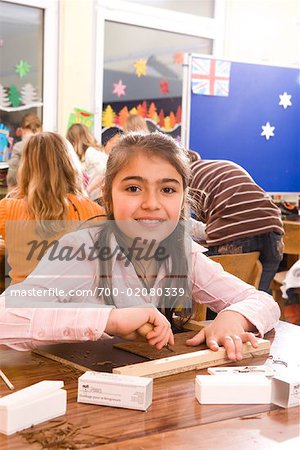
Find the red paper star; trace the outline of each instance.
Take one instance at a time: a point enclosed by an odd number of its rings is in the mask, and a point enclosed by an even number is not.
[[[168,81],[164,80],[163,79],[160,83],[160,89],[163,94],[168,94],[169,92],[169,85]]]
[[[119,79],[118,83],[114,83],[114,88],[112,92],[112,93],[118,95],[116,96],[120,97],[125,94],[126,85],[123,84],[121,79],[120,81]]]
[[[174,63],[180,65],[183,63],[183,52],[176,52],[174,55]]]

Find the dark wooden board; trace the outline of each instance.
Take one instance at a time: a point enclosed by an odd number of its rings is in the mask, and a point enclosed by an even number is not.
[[[160,351],[150,345],[142,338],[136,341],[125,341],[119,338],[101,340],[94,342],[90,341],[82,343],[71,343],[42,346],[32,351],[34,353],[47,358],[52,359],[65,365],[82,371],[91,370],[105,372],[112,372],[113,368],[166,357],[186,353],[192,352],[207,348],[205,345],[196,347],[189,347],[185,345],[185,340],[195,335],[195,331],[188,332],[180,333],[175,335],[175,344],[173,348],[174,352],[171,352],[165,348]]]
[[[113,367],[123,366],[140,362],[143,362],[147,359],[112,347],[117,343],[124,342],[121,338],[114,338],[112,339],[108,339],[96,341],[97,342],[90,341],[82,343],[75,343],[61,344],[42,346],[35,350],[33,350],[33,353],[52,359],[73,368],[84,371],[89,370],[105,372],[112,372]]]
[[[114,348],[124,350],[133,354],[141,356],[147,359],[152,360],[173,356],[181,354],[196,352],[197,351],[207,349],[207,345],[203,345],[195,347],[191,347],[186,345],[186,340],[192,338],[197,333],[194,331],[190,331],[188,332],[180,333],[175,335],[175,342],[174,346],[170,347],[173,350],[171,351],[165,348],[158,350],[154,347],[149,345],[145,339],[141,338],[135,341],[129,341],[114,344]]]

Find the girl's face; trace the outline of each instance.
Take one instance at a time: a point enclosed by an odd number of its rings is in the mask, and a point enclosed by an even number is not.
[[[126,166],[121,169],[114,179],[112,185],[112,203],[114,217],[120,229],[128,236],[133,239],[137,238],[141,238],[149,240],[155,239],[161,241],[171,233],[175,228],[179,220],[184,199],[184,194],[183,181],[181,176],[173,166],[166,160],[155,155],[147,156],[146,153],[140,153],[132,158]]]

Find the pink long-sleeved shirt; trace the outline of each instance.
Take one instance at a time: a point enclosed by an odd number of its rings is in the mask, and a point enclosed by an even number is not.
[[[87,249],[92,249],[98,229],[92,228],[68,234],[61,239],[53,254],[50,250],[42,259],[36,268],[26,280],[8,289],[0,297],[0,343],[19,350],[28,350],[32,347],[49,343],[94,340],[107,337],[105,330],[109,315],[114,306],[119,307],[159,305],[160,291],[165,274],[162,266],[159,271],[153,287],[152,297],[146,292],[131,263],[126,265],[124,260],[119,260],[115,255],[112,259],[112,286],[114,297],[114,305],[105,305],[99,289],[99,263],[97,258],[87,258]],[[205,304],[211,309],[217,312],[228,310],[235,311],[246,317],[262,335],[274,327],[278,321],[280,313],[277,303],[267,294],[256,289],[224,271],[221,266],[203,255],[203,247],[193,242],[191,248],[191,264],[189,274],[192,285],[192,297],[194,301]],[[111,249],[117,245],[114,236],[111,242]],[[67,257],[76,253],[77,257],[66,261]],[[56,258],[60,253],[61,259]]]

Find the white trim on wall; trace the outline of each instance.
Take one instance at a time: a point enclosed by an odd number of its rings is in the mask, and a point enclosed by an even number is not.
[[[39,8],[44,10],[44,35],[43,58],[43,125],[45,130],[53,131],[57,131],[58,83],[58,34],[59,30],[58,25],[58,0],[1,0],[3,1],[12,4]]]
[[[183,34],[203,38],[211,39],[214,41],[213,48],[213,55],[216,51],[221,56],[224,43],[224,34],[225,12],[226,0],[215,0],[216,18],[211,18],[203,17],[176,11],[153,7],[121,0],[95,0],[96,6],[96,36],[95,59],[96,63],[95,72],[95,102],[94,106],[95,114],[95,124],[94,133],[97,139],[101,141],[103,74],[104,42],[104,33],[105,21],[110,21]]]

